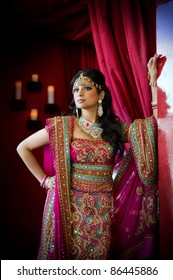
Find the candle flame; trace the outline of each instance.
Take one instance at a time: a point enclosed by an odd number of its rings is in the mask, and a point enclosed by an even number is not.
[[[30,114],[31,120],[37,120],[38,116],[38,109],[31,109],[31,113]]]

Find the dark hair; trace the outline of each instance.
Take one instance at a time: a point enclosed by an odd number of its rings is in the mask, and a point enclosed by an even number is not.
[[[102,86],[102,89],[96,88],[99,95],[103,89],[104,92],[106,93],[102,102],[103,110],[103,115],[100,117],[98,117],[98,122],[101,126],[102,129],[103,127],[102,138],[106,141],[108,141],[111,145],[113,147],[118,151],[118,155],[117,162],[122,158],[124,151],[124,145],[122,140],[121,131],[121,122],[118,116],[115,115],[113,111],[112,104],[112,99],[110,91],[106,85],[104,76],[99,70],[91,68],[89,68],[84,71],[79,71],[72,79],[70,83],[71,89],[73,88],[73,85],[75,81],[79,76],[82,72],[84,77],[85,76],[89,78],[94,82]],[[74,115],[76,116],[76,108],[74,100],[71,101],[70,107]],[[79,108],[79,115],[81,114],[81,110]]]

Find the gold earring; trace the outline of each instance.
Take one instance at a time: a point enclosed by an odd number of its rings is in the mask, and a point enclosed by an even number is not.
[[[102,100],[103,99],[99,99],[98,102],[99,106],[98,104],[98,115],[100,118],[103,114]]]

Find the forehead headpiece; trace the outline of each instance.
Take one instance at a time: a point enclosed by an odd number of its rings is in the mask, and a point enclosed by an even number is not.
[[[89,77],[85,76],[84,77],[82,72],[79,77],[75,80],[73,87],[76,86],[81,86],[87,84],[85,83],[90,84],[101,90],[103,87],[103,85],[100,85],[91,80]]]

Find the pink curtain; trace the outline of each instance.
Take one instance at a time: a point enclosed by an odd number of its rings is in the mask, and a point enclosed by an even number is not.
[[[141,1],[137,0],[131,1],[125,0],[109,1],[103,0],[101,5],[99,0],[88,0],[88,5],[91,23],[93,37],[100,69],[106,77],[107,84],[112,92],[113,104],[116,114],[120,116],[122,120],[130,121],[135,118],[151,116],[151,105],[150,107],[151,96],[148,85],[147,76],[147,61],[156,52],[156,43],[155,14],[156,10],[155,4],[155,0],[151,0]]]

